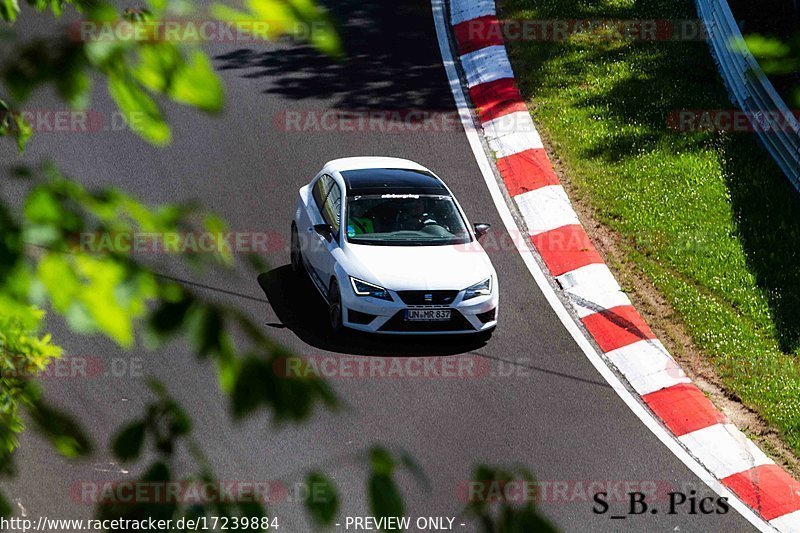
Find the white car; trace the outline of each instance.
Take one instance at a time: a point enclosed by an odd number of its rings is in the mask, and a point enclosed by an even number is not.
[[[329,306],[329,325],[336,331],[346,328],[374,333],[401,334],[437,334],[490,333],[497,325],[498,281],[496,273],[478,238],[490,228],[488,224],[470,226],[462,209],[442,180],[422,165],[403,159],[378,157],[354,157],[329,161],[312,181],[300,190],[291,230],[291,262],[293,270],[301,275],[306,272]]]

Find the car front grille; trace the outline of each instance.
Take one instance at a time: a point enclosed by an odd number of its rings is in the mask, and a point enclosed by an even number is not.
[[[398,291],[398,294],[404,303],[411,305],[447,305],[452,303],[455,299],[459,291],[455,290],[409,290],[405,291]]]

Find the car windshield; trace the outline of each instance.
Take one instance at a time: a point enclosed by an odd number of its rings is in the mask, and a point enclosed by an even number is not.
[[[346,235],[349,242],[360,244],[381,245],[441,245],[462,244],[472,241],[461,214],[450,196],[441,195],[384,194],[378,195],[355,196],[348,198],[346,218],[347,222]]]

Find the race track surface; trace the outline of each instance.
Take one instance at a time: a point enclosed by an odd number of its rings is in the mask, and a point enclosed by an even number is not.
[[[308,283],[294,279],[289,269],[288,233],[296,192],[328,159],[359,155],[410,157],[438,173],[452,189],[473,222],[490,222],[497,233],[503,228],[459,123],[452,116],[442,131],[414,132],[285,131],[285,112],[345,110],[454,112],[453,102],[438,50],[429,3],[423,0],[399,3],[345,0],[327,3],[342,29],[348,59],[337,64],[307,46],[294,44],[228,43],[207,46],[227,89],[226,111],[214,118],[173,104],[167,108],[175,139],[167,149],[153,148],[130,132],[39,134],[22,159],[30,163],[52,158],[68,174],[91,186],[115,184],[154,204],[195,199],[227,220],[233,230],[267,232],[279,243],[263,256],[271,269],[257,274],[239,260],[235,272],[199,275],[183,268],[175,257],[153,257],[159,272],[204,285],[209,297],[240,306],[274,338],[298,355],[341,357],[345,354],[412,357],[424,355],[467,354],[490,364],[491,374],[467,379],[336,378],[332,383],[347,405],[340,414],[320,412],[307,424],[276,428],[265,415],[232,424],[211,366],[198,362],[182,340],[157,351],[123,351],[104,339],[73,334],[55,317],[48,325],[67,354],[114,360],[123,375],[46,380],[46,394],[54,403],[74,413],[90,432],[101,450],[90,460],[74,464],[58,457],[33,433],[26,433],[18,454],[19,478],[2,488],[30,517],[92,517],[92,505],[75,500],[69,489],[84,480],[125,479],[141,471],[135,464],[125,476],[105,448],[115,430],[141,412],[149,397],[144,379],[124,370],[131,357],[140,360],[144,376],[158,377],[188,410],[195,423],[195,436],[221,480],[280,480],[291,486],[310,468],[322,468],[334,478],[342,497],[341,517],[367,514],[362,452],[376,442],[408,450],[430,477],[430,489],[421,488],[409,477],[402,477],[409,515],[454,516],[465,506],[458,492],[476,463],[525,464],[546,490],[539,508],[564,531],[745,531],[753,528],[733,510],[725,515],[651,514],[613,521],[608,516],[627,507],[618,504],[606,515],[592,514],[593,503],[572,494],[593,482],[649,482],[676,490],[697,489],[701,496],[713,495],[626,407],[571,339],[537,288],[514,247],[489,250],[502,287],[500,325],[489,343],[374,339],[352,336],[337,340],[328,335],[323,302]],[[270,507],[286,532],[308,530],[303,506],[291,497]],[[47,32],[46,16],[23,16],[16,31]],[[96,89],[92,108],[109,117],[115,110],[103,88]],[[35,108],[64,107],[45,93],[30,105]],[[6,142],[0,148],[2,161],[15,161],[14,146]],[[548,482],[568,487],[566,494],[547,491]],[[5,190],[11,198],[19,198],[19,186]],[[471,523],[456,530],[475,531]]]

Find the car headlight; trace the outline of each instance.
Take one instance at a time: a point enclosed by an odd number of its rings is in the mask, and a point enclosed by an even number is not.
[[[467,288],[464,295],[463,301],[465,301],[475,297],[482,296],[491,295],[491,286],[492,278],[490,277]]]
[[[369,296],[380,299],[389,301],[393,301],[389,291],[384,288],[350,276],[352,286],[356,295],[361,296]]]

